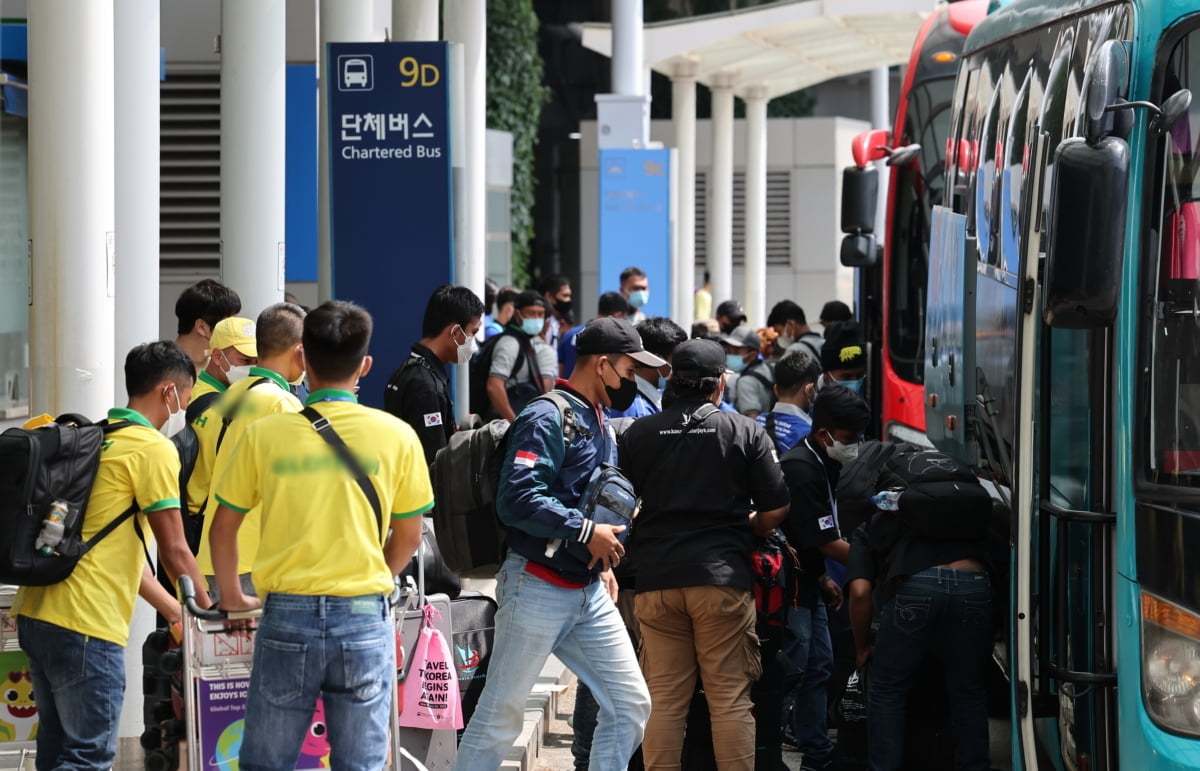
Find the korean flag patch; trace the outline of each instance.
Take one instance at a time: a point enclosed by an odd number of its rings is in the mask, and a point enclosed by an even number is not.
[[[821,530],[832,529],[836,527],[834,516],[826,516],[819,519],[819,526]]]
[[[424,425],[426,427],[431,427],[443,425],[442,415],[438,412],[433,413],[428,413],[423,415]]]

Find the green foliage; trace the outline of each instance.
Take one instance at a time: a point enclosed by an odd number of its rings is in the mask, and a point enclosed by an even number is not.
[[[487,124],[489,128],[510,132],[513,136],[513,154],[514,158],[511,221],[513,279],[515,286],[525,286],[529,280],[534,224],[532,213],[536,183],[534,148],[537,138],[541,110],[549,95],[543,84],[543,63],[537,49],[539,23],[531,0],[490,0],[487,4]]]

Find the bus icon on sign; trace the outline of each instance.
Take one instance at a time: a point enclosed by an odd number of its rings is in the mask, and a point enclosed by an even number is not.
[[[338,90],[343,91],[368,91],[373,90],[373,56],[364,54],[338,56],[338,68],[340,76],[338,80]]]

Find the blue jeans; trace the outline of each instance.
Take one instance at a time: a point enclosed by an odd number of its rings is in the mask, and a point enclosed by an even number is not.
[[[395,635],[386,598],[379,594],[360,597],[307,596],[273,593],[267,597],[255,640],[249,696],[247,700],[245,732],[239,767],[245,771],[290,771],[295,768],[319,696],[323,696],[332,768],[374,771],[384,766],[388,758],[392,699],[396,688]]]
[[[564,589],[551,584],[524,571],[528,560],[510,551],[497,576],[498,609],[495,637],[486,685],[460,743],[454,768],[460,771],[483,771],[499,768],[522,728],[526,700],[549,655],[554,654],[590,689],[600,710],[591,748],[590,768],[607,770],[624,768],[640,742],[650,710],[650,698],[630,640],[619,613],[599,580],[582,589]]]
[[[17,620],[20,646],[28,657],[35,700],[38,708],[37,771],[56,770],[111,769],[115,757],[119,720],[125,688],[124,648],[114,643],[85,636],[62,627],[21,615]]]
[[[784,699],[784,716],[790,715],[790,728],[798,748],[802,751],[806,765],[818,765],[832,756],[834,748],[827,731],[827,682],[832,671],[834,659],[828,626],[826,609],[823,601],[817,601],[815,608],[788,608],[787,621],[792,640],[784,645],[783,652],[796,667],[803,671],[800,682]]]
[[[905,719],[909,693],[926,652],[933,650],[943,662],[955,736],[955,768],[964,771],[983,771],[989,768],[989,751],[985,680],[987,662],[992,643],[990,582],[987,572],[933,567],[919,572],[900,582],[894,597],[883,605],[871,668],[871,680],[868,701],[869,758],[871,771],[887,771],[901,768],[904,759]]]

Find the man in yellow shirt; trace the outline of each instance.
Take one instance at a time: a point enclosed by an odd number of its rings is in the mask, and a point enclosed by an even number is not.
[[[209,537],[216,579],[227,611],[255,608],[259,602],[240,591],[238,532],[245,514],[260,505],[260,543],[253,565],[254,584],[265,600],[257,635],[239,766],[248,770],[294,768],[318,696],[323,696],[333,768],[382,768],[388,757],[391,700],[395,691],[395,643],[387,600],[395,576],[409,563],[421,540],[421,515],[433,507],[433,495],[421,445],[412,427],[387,413],[359,405],[353,393],[359,378],[370,369],[371,316],[354,304],[328,301],[305,317],[302,339],[311,394],[306,402],[317,415],[280,414],[261,418],[247,428],[213,490],[217,503]],[[357,478],[321,432],[327,423],[344,443],[366,476]]]
[[[189,419],[197,435],[198,451],[192,473],[187,483],[186,498],[182,503],[190,514],[200,516],[208,498],[212,482],[217,440],[221,423],[218,404],[232,382],[236,382],[247,377],[251,366],[257,362],[258,351],[255,324],[251,319],[231,317],[217,323],[212,334],[212,355],[207,366],[199,374],[188,409]]]
[[[229,317],[218,322],[214,328],[210,342],[211,354],[207,365],[199,373],[191,402],[198,402],[209,394],[220,394],[225,392],[230,384],[247,376],[249,367],[255,364],[258,356],[256,342],[255,324],[252,320],[241,317]]]
[[[40,723],[37,738],[38,768],[110,769],[114,761],[120,712],[126,685],[123,655],[144,566],[138,530],[132,522],[118,527],[85,554],[67,579],[50,586],[20,588],[13,603],[21,647],[28,656]],[[158,542],[159,554],[172,580],[185,573],[198,581],[200,574],[185,540],[179,512],[179,461],[174,446],[164,435],[183,427],[184,410],[196,375],[188,355],[175,342],[163,341],[136,346],[126,357],[125,372],[128,407],[109,410],[108,420],[133,423],[107,435],[85,514],[82,537],[87,540],[136,504],[141,509],[134,519],[140,529],[148,523]],[[208,595],[200,588],[199,603],[208,605]]]
[[[300,401],[289,391],[289,382],[298,380],[305,374],[301,341],[304,312],[298,305],[279,303],[266,308],[259,316],[255,325],[259,364],[250,368],[249,376],[233,383],[217,404],[194,424],[201,441],[201,453],[212,447],[216,459],[210,459],[213,479],[220,479],[237,444],[249,426],[259,419],[274,414],[299,412],[302,408]],[[255,594],[249,575],[257,552],[259,539],[259,507],[247,513],[238,534],[239,573],[243,590],[248,594]],[[219,601],[219,593],[214,591],[212,559],[208,536],[212,515],[218,505],[210,495],[204,509],[205,523],[197,559],[201,572],[210,579],[209,586],[213,599]]]

